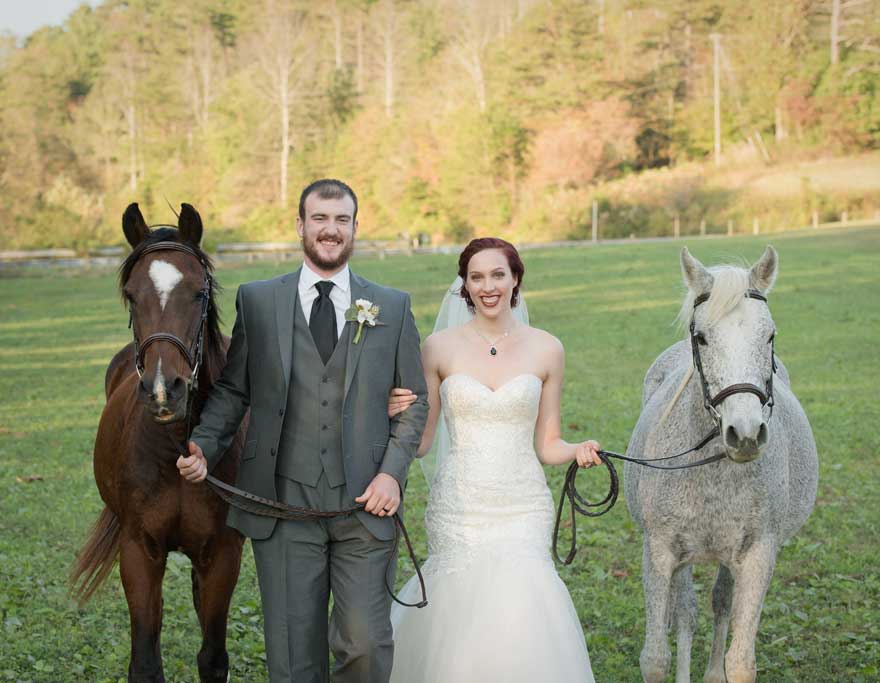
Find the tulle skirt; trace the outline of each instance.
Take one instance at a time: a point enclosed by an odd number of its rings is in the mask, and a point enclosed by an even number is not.
[[[392,606],[395,647],[391,683],[593,683],[594,679],[580,622],[569,594],[549,557],[511,557],[509,553],[487,553],[471,558],[464,568],[449,570],[443,568],[443,558],[429,558],[424,568],[429,605],[421,609]],[[400,597],[404,602],[416,602],[420,597],[418,580],[414,576],[402,590]]]

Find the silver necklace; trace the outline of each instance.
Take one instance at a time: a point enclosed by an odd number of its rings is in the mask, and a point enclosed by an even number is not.
[[[505,330],[505,332],[499,337],[493,341],[482,334],[479,330],[474,327],[474,331],[485,341],[491,346],[489,351],[490,355],[495,356],[498,352],[496,346],[501,341],[509,335],[510,329]]]

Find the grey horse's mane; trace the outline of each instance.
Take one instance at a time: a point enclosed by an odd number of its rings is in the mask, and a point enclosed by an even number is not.
[[[706,322],[709,326],[713,325],[723,318],[739,305],[750,286],[750,273],[748,269],[732,265],[718,265],[708,269],[713,279],[709,299],[702,306],[706,312]],[[685,329],[689,326],[694,313],[694,301],[701,292],[695,292],[689,289],[683,300],[677,319],[680,326]]]

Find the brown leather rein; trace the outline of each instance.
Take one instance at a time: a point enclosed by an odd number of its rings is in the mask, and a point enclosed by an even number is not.
[[[196,337],[192,346],[188,347],[176,335],[161,332],[148,335],[141,344],[134,332],[135,354],[135,368],[139,378],[143,372],[143,354],[150,344],[160,342],[172,343],[185,358],[192,371],[186,411],[186,439],[183,444],[175,440],[170,430],[165,430],[176,451],[184,458],[189,456],[187,443],[192,430],[192,406],[198,383],[198,374],[201,365],[208,312],[212,303],[213,282],[208,265],[195,250],[185,244],[168,241],[161,241],[146,247],[139,256],[159,251],[176,251],[193,255],[205,270],[205,284],[202,290],[203,297],[202,310]],[[393,546],[385,571],[385,587],[391,598],[401,606],[422,608],[428,605],[425,583],[421,568],[402,518],[396,512],[393,516],[395,531]],[[362,504],[335,511],[324,511],[295,506],[255,495],[227,483],[209,474],[205,480],[219,498],[228,504],[250,513],[285,520],[324,519],[348,515],[365,510]],[[397,555],[401,534],[404,539],[420,585],[421,600],[415,603],[405,603],[395,595],[388,578]],[[133,327],[133,310],[130,306],[129,328]]]
[[[402,518],[395,512],[392,517],[395,525],[395,533],[392,550],[385,571],[385,587],[391,598],[401,606],[422,608],[428,605],[425,583],[418,560]],[[248,513],[285,520],[300,520],[323,519],[349,515],[364,510],[364,505],[357,505],[334,511],[323,511],[310,508],[294,506],[250,493],[208,475],[206,480],[218,496],[226,502]],[[414,603],[403,602],[396,596],[388,580],[392,565],[396,560],[401,535],[402,535],[420,584],[421,600]]]

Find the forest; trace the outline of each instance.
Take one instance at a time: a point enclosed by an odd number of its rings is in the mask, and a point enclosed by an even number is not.
[[[150,221],[174,222],[173,207],[192,202],[206,221],[212,241],[292,240],[300,188],[319,176],[339,177],[359,193],[361,236],[382,240],[405,234],[438,243],[457,243],[477,234],[497,234],[520,242],[589,238],[592,205],[598,203],[606,237],[665,234],[671,221],[743,224],[757,211],[782,225],[807,225],[813,213],[832,221],[842,213],[873,215],[880,207],[880,182],[861,186],[845,168],[830,186],[794,169],[795,186],[763,194],[748,190],[750,180],[769,172],[832,159],[854,159],[858,170],[880,167],[880,0],[328,0],[324,2],[217,0],[107,0],[93,7],[83,4],[60,26],[44,27],[22,40],[0,36],[0,249],[50,247],[85,249],[123,242],[118,219],[128,202],[137,201]]]

